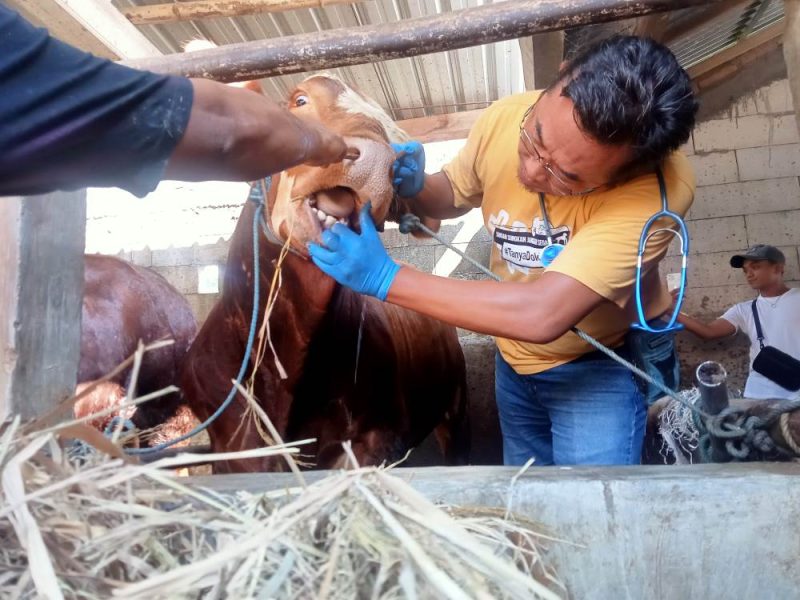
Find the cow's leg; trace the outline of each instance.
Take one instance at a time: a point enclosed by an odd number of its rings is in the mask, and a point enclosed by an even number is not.
[[[78,383],[75,394],[79,394],[92,385],[97,385],[92,391],[82,397],[75,403],[73,410],[75,418],[83,418],[95,413],[106,410],[119,405],[125,400],[126,392],[122,386],[115,382],[107,381],[96,384],[95,380]],[[119,411],[98,417],[88,423],[102,432],[115,416],[127,419],[131,418],[136,411],[136,407],[129,407]]]
[[[466,386],[464,381],[454,393],[454,401],[445,414],[442,420],[434,429],[435,436],[446,465],[451,466],[465,465],[469,463],[471,442],[471,433],[467,407]]]
[[[181,403],[176,406],[175,411],[172,415],[167,417],[163,424],[157,425],[154,429],[154,434],[149,440],[149,446],[155,446],[172,441],[189,433],[200,423],[187,404]],[[193,437],[171,445],[170,447],[178,448],[200,443],[200,439],[205,439],[206,436],[199,434]]]
[[[351,441],[351,449],[359,466],[374,466],[399,461],[405,456],[410,447],[397,433],[388,429],[373,429],[360,434]],[[351,467],[348,456],[340,445],[335,446],[331,444],[326,446],[318,455],[318,468],[327,469],[339,469]]]

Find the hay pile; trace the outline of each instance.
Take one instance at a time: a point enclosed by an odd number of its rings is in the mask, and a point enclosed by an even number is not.
[[[0,596],[12,598],[318,598],[557,598],[565,590],[542,563],[538,548],[552,539],[536,533],[529,524],[511,519],[507,515],[448,509],[435,506],[387,469],[361,468],[340,472],[307,486],[299,473],[297,487],[261,495],[242,493],[225,495],[189,486],[167,468],[177,459],[166,459],[147,465],[133,464],[112,448],[104,447],[118,458],[94,451],[77,462],[64,452],[55,433],[26,434],[17,421],[7,424],[0,438],[2,493],[0,500]],[[284,454],[288,460],[298,451],[297,444],[285,444],[237,454],[236,458]],[[231,454],[211,456],[217,460],[233,458]],[[195,460],[208,461],[208,454]]]

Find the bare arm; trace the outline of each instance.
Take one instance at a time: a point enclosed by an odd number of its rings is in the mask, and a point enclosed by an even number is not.
[[[444,219],[455,218],[465,214],[469,211],[470,207],[454,207],[454,195],[451,183],[445,173],[441,172],[425,176],[424,186],[421,192],[412,199],[415,207],[424,215],[437,219]]]
[[[561,336],[604,301],[603,297],[571,277],[558,273],[545,273],[536,281],[527,283],[459,280],[435,276],[402,266],[391,286],[386,300],[459,327],[483,333],[535,343],[548,343]]]
[[[733,324],[726,320],[721,318],[715,320],[707,324],[682,312],[678,316],[677,322],[682,323],[687,330],[705,340],[712,340],[732,335],[736,332],[736,328]]]
[[[187,130],[172,155],[164,178],[187,180],[207,180],[212,179],[246,181],[254,180],[302,163],[324,165],[343,160],[347,149],[342,138],[317,124],[299,119],[287,110],[261,95],[245,89],[233,87],[203,79],[191,79],[195,94]]]

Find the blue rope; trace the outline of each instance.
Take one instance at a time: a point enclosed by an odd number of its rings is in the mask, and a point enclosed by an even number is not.
[[[115,430],[119,425],[121,433],[122,432],[134,431],[136,428],[135,424],[129,419],[125,419],[119,416],[115,416],[109,422],[104,431],[104,437],[111,438]]]
[[[264,208],[263,198],[256,200],[252,194],[249,199],[257,203],[253,219],[253,264],[254,279],[253,304],[250,327],[245,354],[236,381],[225,400],[209,418],[189,432],[169,441],[150,448],[136,448],[126,449],[127,454],[138,455],[144,455],[156,453],[192,437],[205,430],[226,410],[236,396],[237,386],[241,385],[249,363],[257,328],[260,297],[260,272],[259,249],[259,226]],[[269,184],[269,178],[263,183],[266,189]]]

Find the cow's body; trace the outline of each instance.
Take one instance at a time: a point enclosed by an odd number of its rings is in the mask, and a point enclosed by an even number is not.
[[[320,232],[336,220],[357,228],[356,213],[367,200],[372,200],[375,220],[382,223],[392,204],[390,173],[393,157],[384,125],[359,113],[335,110],[322,117],[318,110],[338,106],[339,92],[356,93],[333,79],[316,77],[306,81],[291,97],[301,114],[312,107],[314,115],[361,150],[361,159],[325,168],[297,167],[274,177],[266,206],[266,223],[280,238],[288,239],[295,251],[285,256],[280,275],[281,286],[269,322],[269,338],[263,360],[249,366],[254,395],[285,441],[314,437],[318,443],[308,450],[310,466],[322,468],[343,464],[342,441],[352,440],[355,456],[364,465],[399,459],[434,429],[449,463],[465,462],[468,443],[464,360],[455,329],[420,315],[352,292],[334,282],[307,260],[306,242],[319,239]],[[253,296],[252,224],[255,204],[246,204],[231,242],[222,296],[209,315],[188,355],[181,388],[200,419],[208,417],[226,397],[245,353]],[[254,415],[246,414],[244,399],[238,398],[208,429],[214,451],[228,451],[264,446]],[[261,298],[259,328],[281,249],[260,233]],[[281,469],[283,462],[266,459],[216,464],[219,471]],[[286,379],[280,375],[275,356],[286,370]]]
[[[196,333],[196,322],[187,300],[162,277],[153,271],[133,265],[114,257],[87,254],[85,258],[84,295],[82,310],[81,349],[78,379],[79,384],[86,384],[105,376],[136,351],[139,340],[148,343],[163,339],[174,339],[174,344],[145,354],[136,382],[136,395],[141,396],[179,383],[180,365]],[[141,430],[161,426],[157,441],[164,441],[188,430],[193,422],[192,413],[177,394],[171,394],[144,404],[120,416],[130,417],[136,426]],[[130,373],[129,368],[75,405],[76,416],[81,417],[119,403],[129,383]],[[110,421],[111,415],[93,422],[101,429]]]

